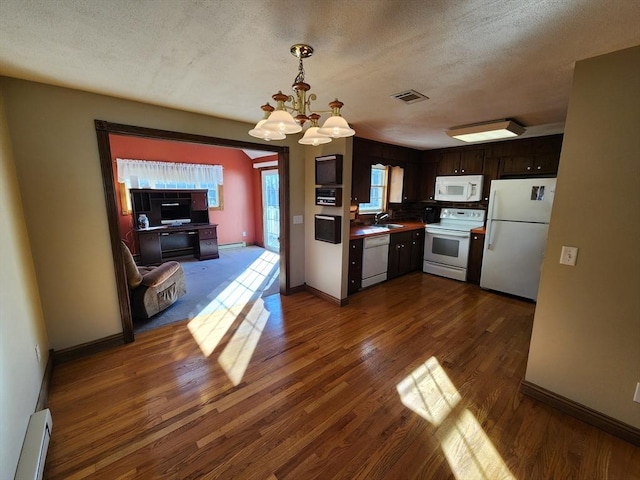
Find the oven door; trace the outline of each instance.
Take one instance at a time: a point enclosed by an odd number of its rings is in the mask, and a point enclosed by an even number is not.
[[[424,258],[425,262],[435,263],[467,270],[468,256],[470,241],[470,231],[456,231],[426,228]]]

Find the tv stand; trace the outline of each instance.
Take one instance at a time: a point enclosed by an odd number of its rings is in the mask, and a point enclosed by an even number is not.
[[[130,189],[134,224],[141,213],[146,215],[151,227],[134,229],[137,235],[140,255],[139,260],[142,265],[150,265],[159,264],[168,258],[187,255],[192,255],[201,260],[219,258],[217,238],[217,224],[210,224],[206,189],[189,190],[175,189]]]
[[[214,259],[219,257],[217,238],[217,224],[186,224],[179,226],[157,226],[144,229],[136,229],[140,250],[140,265],[152,265],[159,264],[172,257],[192,255],[201,260]]]

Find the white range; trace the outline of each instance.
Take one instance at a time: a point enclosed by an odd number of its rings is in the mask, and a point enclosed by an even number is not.
[[[485,210],[477,209],[451,208],[445,208],[441,210],[440,223],[428,224],[425,228],[425,242],[423,272],[442,276],[466,282],[468,258],[471,230],[476,228],[483,227],[486,214]]]

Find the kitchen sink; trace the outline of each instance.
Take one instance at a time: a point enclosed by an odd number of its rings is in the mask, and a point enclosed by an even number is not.
[[[403,228],[405,226],[401,224],[374,224],[370,225],[361,227],[361,230],[370,233],[379,233],[395,229]]]

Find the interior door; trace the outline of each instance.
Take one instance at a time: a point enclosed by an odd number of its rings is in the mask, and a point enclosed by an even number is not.
[[[271,170],[263,170],[261,174],[262,182],[263,229],[265,249],[278,253],[280,248],[279,237],[280,225],[279,221],[280,217],[279,200],[279,179],[278,170],[275,169]]]

